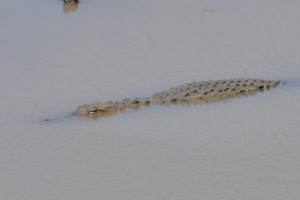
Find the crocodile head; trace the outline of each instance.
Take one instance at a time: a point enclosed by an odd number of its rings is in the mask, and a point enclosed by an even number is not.
[[[72,114],[75,115],[81,115],[79,116],[88,115],[92,115],[96,114],[99,115],[112,114],[116,112],[116,104],[110,101],[111,102],[104,102],[106,103],[100,102],[94,103],[82,105],[77,108]]]

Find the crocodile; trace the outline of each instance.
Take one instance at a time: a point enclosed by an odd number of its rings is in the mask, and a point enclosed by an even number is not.
[[[73,115],[90,117],[95,118],[102,116],[112,115],[120,111],[124,111],[128,108],[133,109],[138,109],[141,105],[147,106],[152,103],[161,105],[170,104],[188,104],[192,103],[196,104],[201,103],[208,103],[241,96],[245,96],[254,94],[260,91],[264,91],[277,86],[280,84],[280,81],[269,80],[253,79],[229,79],[227,80],[207,81],[195,82],[177,86],[163,92],[157,93],[151,97],[147,98],[124,99],[123,101],[117,102],[110,101],[106,102],[98,102],[86,104],[80,106],[71,114]]]

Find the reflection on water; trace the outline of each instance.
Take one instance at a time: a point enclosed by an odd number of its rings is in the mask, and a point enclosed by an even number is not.
[[[74,12],[78,9],[78,5],[79,1],[77,0],[64,0],[64,4],[63,11],[65,14],[72,12]]]

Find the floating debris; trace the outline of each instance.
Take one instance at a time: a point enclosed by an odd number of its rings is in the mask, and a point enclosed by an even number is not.
[[[78,7],[79,1],[77,0],[64,0],[64,3],[63,12],[67,14],[67,13],[74,12],[78,9]]]

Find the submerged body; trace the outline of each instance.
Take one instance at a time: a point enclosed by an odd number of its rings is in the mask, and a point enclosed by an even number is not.
[[[86,104],[78,107],[73,113],[73,115],[88,116],[96,117],[104,115],[110,115],[115,113],[119,111],[123,111],[127,108],[138,109],[142,105],[149,105],[150,103],[161,104],[191,103],[212,102],[224,99],[226,99],[243,95],[247,95],[256,93],[258,91],[262,91],[279,85],[279,81],[270,81],[255,79],[232,79],[230,80],[207,81],[188,83],[190,84],[181,85],[177,87],[171,88],[169,90],[156,94],[149,98],[139,99],[141,98],[136,98],[133,100],[125,99],[120,102],[101,102]]]

